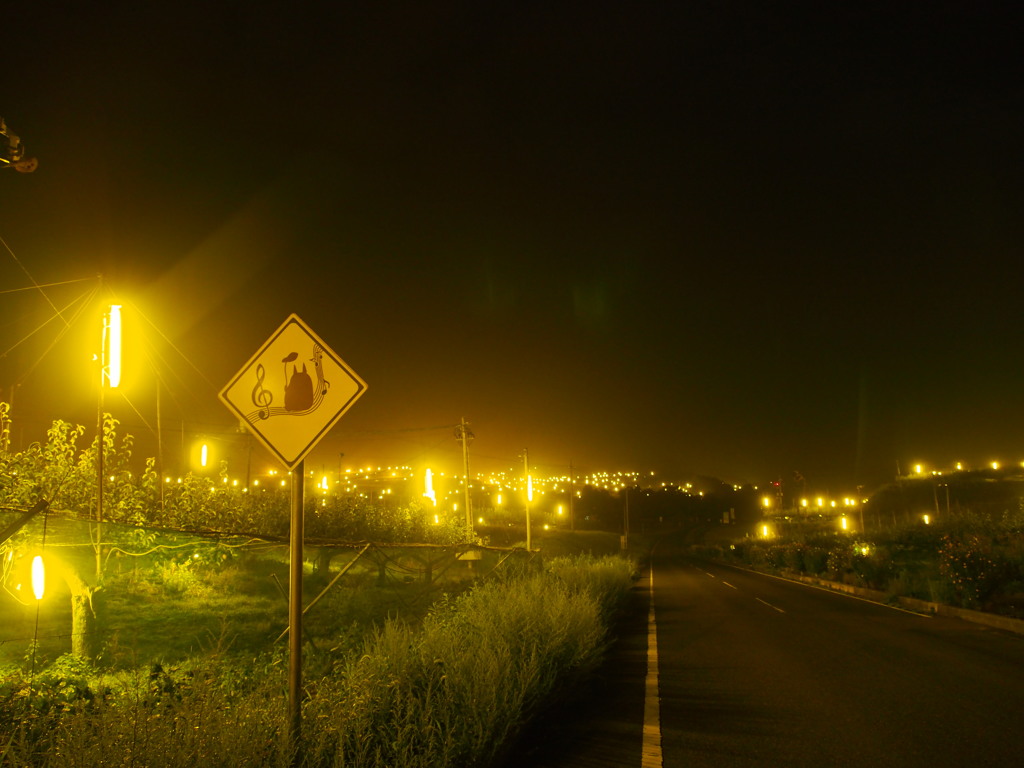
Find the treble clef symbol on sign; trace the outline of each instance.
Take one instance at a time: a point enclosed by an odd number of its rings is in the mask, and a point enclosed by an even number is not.
[[[269,416],[269,407],[273,399],[273,394],[269,391],[263,388],[263,384],[265,377],[265,370],[263,364],[257,364],[256,371],[257,381],[252,391],[252,398],[253,402],[259,409],[259,417],[266,420]]]

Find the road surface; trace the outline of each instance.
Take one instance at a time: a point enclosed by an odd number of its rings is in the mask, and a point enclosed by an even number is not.
[[[653,557],[653,577],[662,765],[672,768],[768,766],[1016,766],[1024,763],[1024,638],[951,618],[925,617],[807,586],[666,553]],[[648,672],[647,579],[632,594],[621,637],[609,661],[577,696],[563,701],[527,732],[503,764],[535,768],[602,768],[606,766],[641,766],[645,682]]]

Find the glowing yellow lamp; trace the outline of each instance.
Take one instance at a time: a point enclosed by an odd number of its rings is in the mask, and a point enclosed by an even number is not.
[[[121,305],[111,305],[108,318],[108,383],[111,388],[116,388],[120,385],[121,375],[122,341],[122,328]]]
[[[436,492],[434,491],[432,482],[433,474],[431,469],[427,468],[425,472],[424,491],[423,496],[430,499],[435,507],[437,506]]]
[[[44,594],[45,588],[45,569],[42,556],[36,555],[33,559],[31,569],[31,575],[32,587],[34,595],[37,600],[41,600]]]

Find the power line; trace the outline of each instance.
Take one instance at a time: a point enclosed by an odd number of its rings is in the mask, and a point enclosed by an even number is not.
[[[0,235],[0,242],[32,283],[35,288],[39,291],[57,314],[62,318],[67,326],[68,323],[60,313],[41,286],[28,271],[4,239]]]
[[[55,287],[89,281],[95,280],[95,278],[78,278],[80,279],[69,280],[27,287],[17,288],[12,289],[0,290],[0,295],[36,290],[40,288],[46,288]]]

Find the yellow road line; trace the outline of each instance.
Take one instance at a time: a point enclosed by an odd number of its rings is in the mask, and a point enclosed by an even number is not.
[[[648,622],[647,673],[645,684],[645,697],[641,764],[641,768],[662,768],[663,764],[661,743],[659,681],[657,635],[654,602],[653,561],[650,567],[649,587],[650,599]]]

